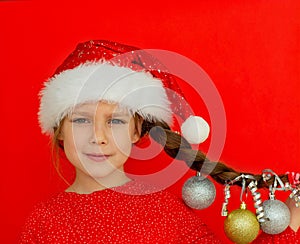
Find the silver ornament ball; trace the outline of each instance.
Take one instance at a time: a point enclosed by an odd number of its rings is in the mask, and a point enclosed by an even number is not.
[[[182,190],[182,197],[185,203],[190,207],[196,209],[203,209],[208,207],[212,204],[215,199],[216,195],[216,190],[214,185],[210,180],[205,177],[201,176],[194,176],[190,178],[184,183]]]
[[[282,202],[278,200],[268,200],[263,203],[264,213],[265,211],[265,217],[270,220],[268,220],[262,223],[261,224],[261,228],[265,233],[270,234],[278,234],[284,231],[288,226],[290,222],[290,212],[288,207]]]

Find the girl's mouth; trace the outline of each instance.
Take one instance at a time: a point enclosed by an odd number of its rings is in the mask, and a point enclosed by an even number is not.
[[[86,154],[87,157],[93,161],[98,162],[106,161],[108,159],[109,155],[99,154]]]

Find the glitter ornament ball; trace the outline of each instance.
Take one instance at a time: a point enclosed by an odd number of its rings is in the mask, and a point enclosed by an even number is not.
[[[282,202],[278,200],[268,200],[263,203],[264,213],[265,211],[265,217],[269,219],[270,220],[262,223],[261,224],[261,228],[265,233],[270,234],[278,234],[284,231],[288,226],[290,222],[290,212],[288,207]]]
[[[255,214],[250,211],[246,209],[246,207],[245,203],[241,203],[241,208],[233,211],[227,216],[224,223],[224,227],[225,233],[228,238],[235,243],[240,244],[246,244],[252,242],[257,236],[259,234],[260,226]]]
[[[185,203],[190,207],[196,209],[203,209],[208,207],[212,204],[215,199],[216,195],[216,190],[214,185],[210,180],[200,175],[199,176],[195,176],[188,179],[184,184],[182,190],[182,197]]]

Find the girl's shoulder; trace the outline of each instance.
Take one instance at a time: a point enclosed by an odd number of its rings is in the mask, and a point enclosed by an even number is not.
[[[179,197],[168,190],[143,181],[139,180],[134,180],[120,187],[113,188],[109,190],[109,192],[114,191],[115,196],[116,195],[120,195],[120,197],[125,198],[130,198],[134,200],[140,199],[149,202],[153,201],[157,204],[167,203],[167,205],[168,205],[176,203],[181,205],[183,204],[184,205],[182,198]]]
[[[47,215],[51,215],[52,208],[53,209],[57,209],[58,206],[62,206],[66,203],[67,199],[64,197],[64,193],[62,192],[61,192],[52,193],[52,194],[46,198],[39,201],[33,205],[29,214],[27,218],[30,219],[40,219],[38,220],[46,219],[47,217]]]

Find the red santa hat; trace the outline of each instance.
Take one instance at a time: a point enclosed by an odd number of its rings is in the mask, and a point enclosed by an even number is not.
[[[92,40],[90,41],[78,44],[76,48],[57,69],[52,77],[46,81],[43,88],[40,93],[40,107],[38,115],[42,132],[51,135],[62,119],[77,105],[88,102],[105,101],[119,104],[125,107],[134,113],[136,112],[146,120],[153,121],[164,121],[171,126],[173,121],[173,113],[179,115],[184,121],[181,127],[182,134],[190,143],[195,144],[201,143],[208,137],[209,131],[209,126],[205,120],[197,116],[193,116],[190,108],[187,103],[181,90],[176,81],[176,77],[161,70],[166,70],[162,63],[150,54],[138,48],[114,42],[102,40]]]

